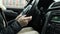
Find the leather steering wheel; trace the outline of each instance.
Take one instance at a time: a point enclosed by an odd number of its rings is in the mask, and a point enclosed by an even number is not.
[[[21,16],[22,15],[32,16],[32,19],[27,26],[28,27],[34,27],[32,28],[36,30],[39,31],[38,29],[40,29],[40,21],[41,23],[40,18],[40,11],[36,9],[38,4],[39,0],[34,0],[21,12]]]
[[[27,14],[36,6],[37,6],[39,0],[34,0],[24,9],[23,10],[20,14],[23,15]]]

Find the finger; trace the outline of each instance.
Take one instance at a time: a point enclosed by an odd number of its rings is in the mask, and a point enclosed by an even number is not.
[[[32,19],[32,16],[29,17],[31,18],[27,20],[30,20]]]
[[[32,18],[32,16],[28,17],[24,17],[24,19],[29,20],[33,19]]]
[[[30,16],[30,19],[27,20],[30,21],[32,20],[32,16]]]
[[[25,15],[21,16],[23,17],[27,16]]]

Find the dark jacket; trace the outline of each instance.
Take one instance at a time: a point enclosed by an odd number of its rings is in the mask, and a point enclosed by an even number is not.
[[[12,20],[8,22],[8,26],[6,27],[3,26],[3,19],[1,13],[0,14],[0,34],[16,34],[19,30],[20,32],[21,27],[19,23],[15,20]]]

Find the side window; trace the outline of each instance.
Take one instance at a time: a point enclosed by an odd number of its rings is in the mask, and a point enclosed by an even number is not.
[[[4,5],[5,6],[9,8],[23,8],[27,5],[27,1],[25,0],[2,0],[2,1]]]

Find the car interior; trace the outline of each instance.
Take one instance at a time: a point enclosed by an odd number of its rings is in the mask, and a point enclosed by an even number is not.
[[[54,1],[51,1],[50,3],[49,1],[46,0],[30,0],[26,6],[22,9],[21,8],[8,8],[8,7],[6,7],[7,9],[6,10],[3,10],[3,14],[5,14],[3,15],[4,18],[5,20],[6,21],[9,22],[11,20],[15,19],[20,14],[22,15],[32,16],[32,20],[30,21],[29,24],[26,26],[25,27],[32,27],[34,30],[38,31],[40,34],[54,34],[55,32],[58,32],[58,34],[59,34],[59,32],[60,30],[59,30],[59,27],[60,27],[60,10],[59,9],[60,9],[60,6],[59,5],[60,5],[60,2],[57,2],[56,3]],[[44,5],[44,4],[46,4]],[[4,15],[6,15],[4,16]],[[13,15],[15,15],[13,16]],[[45,2],[46,1],[46,2]],[[42,3],[43,2],[43,3]],[[49,2],[49,3],[48,3]]]

